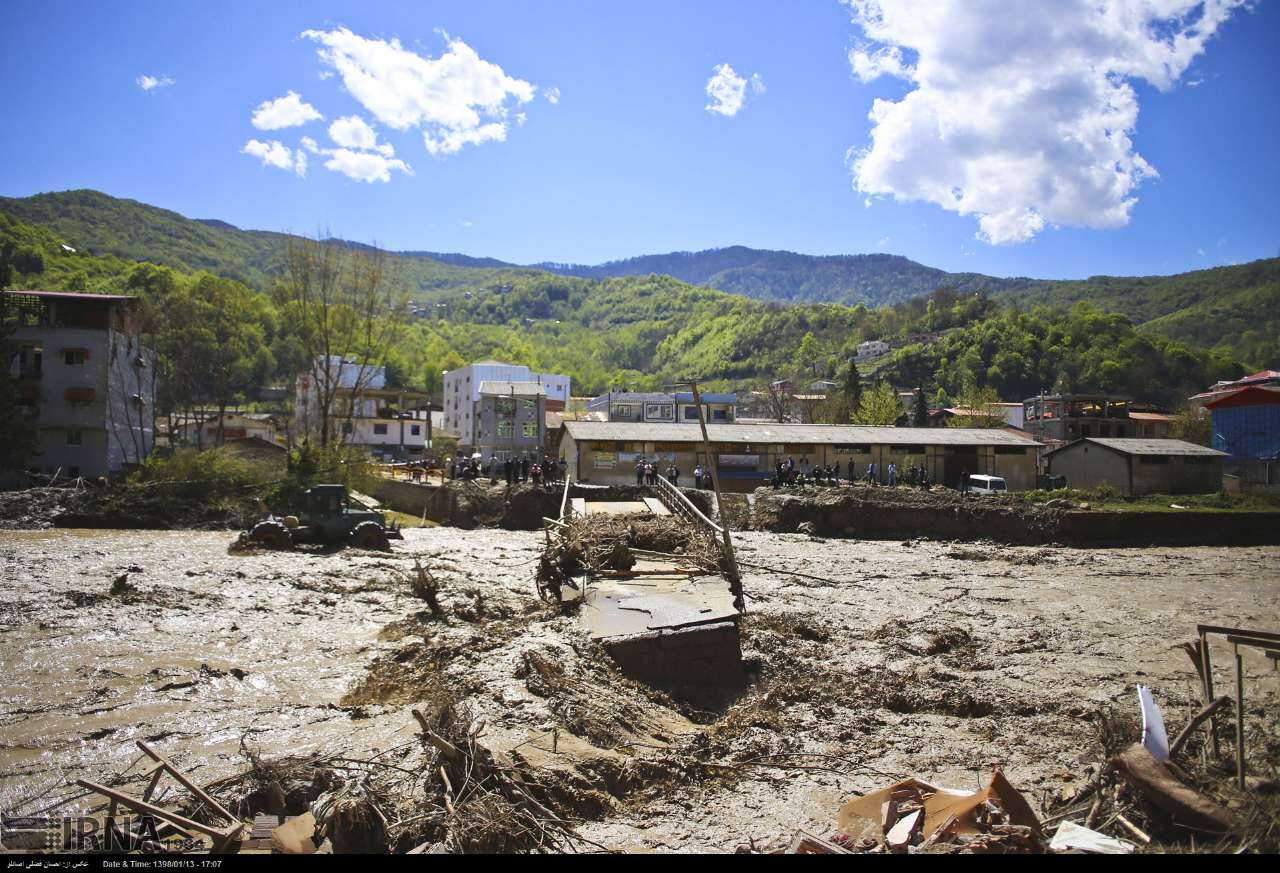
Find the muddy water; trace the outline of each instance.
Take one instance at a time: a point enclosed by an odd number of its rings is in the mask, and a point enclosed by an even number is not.
[[[749,602],[742,643],[757,680],[740,698],[712,714],[683,710],[620,677],[575,621],[541,608],[531,593],[538,534],[436,528],[409,531],[390,553],[228,555],[229,533],[117,531],[0,532],[0,807],[10,808],[79,776],[100,779],[122,772],[135,760],[134,739],[149,737],[208,782],[241,769],[241,739],[268,756],[322,749],[361,752],[404,744],[415,732],[407,711],[442,680],[485,723],[485,741],[602,795],[581,831],[608,846],[664,850],[729,850],[748,839],[775,846],[800,827],[828,834],[839,799],[908,774],[965,788],[998,763],[1035,803],[1079,782],[1098,759],[1097,712],[1106,707],[1135,710],[1133,684],[1151,684],[1174,731],[1197,705],[1192,666],[1175,644],[1192,638],[1196,622],[1280,629],[1280,547],[1087,550],[936,543],[859,542],[759,533],[737,534]],[[416,557],[441,579],[445,620],[432,618],[407,589]],[[1280,684],[1267,661],[1248,655],[1250,704],[1274,712]],[[1228,650],[1216,648],[1219,687],[1229,687]],[[124,572],[131,588],[110,590]],[[785,575],[752,564],[808,574]]]
[[[77,776],[99,779],[124,771],[137,756],[134,739],[149,739],[210,781],[241,767],[240,739],[271,755],[327,748],[381,749],[409,730],[404,718],[339,709],[337,704],[378,654],[393,644],[378,640],[383,627],[419,608],[399,573],[412,573],[411,554],[431,555],[434,550],[411,530],[391,555],[345,551],[332,554],[274,553],[229,556],[230,533],[56,530],[0,533],[0,808],[12,809],[21,799]],[[504,534],[502,543],[486,544],[480,556],[455,543],[452,557],[498,575],[505,551],[530,535]],[[112,583],[124,573],[130,589],[111,595]]]

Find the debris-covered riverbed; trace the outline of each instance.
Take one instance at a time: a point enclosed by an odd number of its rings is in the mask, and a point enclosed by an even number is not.
[[[972,787],[997,763],[1034,804],[1071,791],[1100,759],[1101,713],[1135,711],[1134,683],[1150,684],[1173,726],[1198,708],[1199,693],[1191,663],[1177,645],[1193,638],[1197,623],[1277,629],[1280,624],[1280,547],[1088,550],[928,542],[868,542],[761,533],[737,534],[748,604],[742,643],[753,683],[743,692],[717,700],[677,701],[623,678],[577,623],[535,598],[533,578],[543,538],[530,532],[411,529],[389,554],[365,552],[228,554],[232,533],[68,530],[0,532],[0,807],[33,809],[66,794],[67,779],[103,779],[126,770],[138,755],[133,740],[150,739],[205,784],[244,769],[246,748],[267,757],[344,748],[354,755],[400,747],[416,735],[408,711],[447,687],[483,726],[485,743],[546,774],[585,838],[610,847],[726,851],[750,840],[774,846],[800,827],[827,834],[841,799],[908,775],[962,788]],[[1268,661],[1247,653],[1250,711],[1274,712],[1280,685]],[[416,558],[439,580],[440,618],[410,589]],[[1280,752],[1274,721],[1255,720],[1259,751]],[[1229,688],[1225,647],[1218,657],[1220,688]]]

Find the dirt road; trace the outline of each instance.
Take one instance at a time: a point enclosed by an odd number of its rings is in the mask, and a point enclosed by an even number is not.
[[[125,531],[0,531],[0,808],[31,810],[64,793],[65,779],[120,773],[135,759],[133,739],[151,738],[208,782],[242,768],[241,742],[270,755],[322,749],[387,750],[414,739],[408,708],[446,687],[486,722],[486,741],[547,772],[556,797],[585,820],[583,834],[606,845],[669,850],[728,850],[750,838],[770,844],[803,825],[828,833],[839,798],[909,773],[957,786],[970,786],[996,762],[1035,800],[1083,778],[1100,756],[1095,738],[1100,710],[1133,711],[1135,682],[1151,684],[1175,730],[1198,698],[1189,661],[1173,646],[1192,637],[1197,622],[1280,629],[1280,548],[1084,550],[932,543],[858,542],[761,533],[737,534],[741,561],[809,574],[808,579],[747,567],[744,648],[755,682],[737,698],[689,706],[627,681],[580,631],[576,618],[554,614],[532,595],[538,534],[439,528],[408,531],[391,553],[228,555],[231,533]],[[442,578],[445,620],[434,619],[408,590],[415,557]],[[1274,713],[1280,685],[1268,664],[1249,656],[1250,704]],[[1274,719],[1256,740],[1280,760]]]

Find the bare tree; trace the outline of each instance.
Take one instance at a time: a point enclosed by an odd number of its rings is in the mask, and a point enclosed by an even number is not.
[[[277,285],[276,296],[301,344],[307,359],[305,402],[296,410],[306,428],[317,432],[323,446],[335,439],[334,424],[340,416],[350,422],[361,392],[367,390],[400,332],[407,309],[407,298],[400,290],[388,266],[386,253],[376,248],[358,248],[328,240],[289,237],[286,242],[287,279]],[[335,402],[345,394],[346,403],[335,410]]]

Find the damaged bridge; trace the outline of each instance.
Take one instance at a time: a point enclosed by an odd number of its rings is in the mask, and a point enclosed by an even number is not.
[[[739,685],[743,680],[735,568],[725,532],[676,487],[660,478],[651,495],[641,495],[639,500],[617,500],[602,489],[602,499],[572,495],[566,484],[559,520],[546,519],[547,548],[539,571],[540,589],[567,606],[576,606],[581,622],[592,638],[598,640],[625,673],[639,680],[673,689],[694,689]],[[559,571],[558,585],[541,585],[552,568]],[[574,493],[584,494],[582,485]]]

